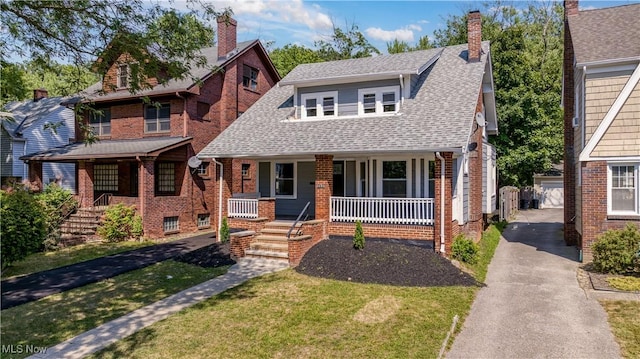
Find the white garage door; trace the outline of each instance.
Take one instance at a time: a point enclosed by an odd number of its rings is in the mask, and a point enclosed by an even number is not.
[[[541,181],[541,191],[540,208],[563,208],[564,198],[563,183],[558,181]]]

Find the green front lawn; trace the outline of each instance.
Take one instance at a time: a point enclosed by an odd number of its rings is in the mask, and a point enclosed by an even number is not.
[[[477,291],[477,287],[437,287],[431,288],[403,287],[363,284],[308,277],[291,270],[254,279],[153,325],[107,348],[94,356],[102,358],[234,358],[337,358],[341,357],[368,358],[392,357],[401,358],[436,358],[455,315],[466,316]]]
[[[610,326],[617,341],[620,345],[622,354],[624,358],[640,358],[640,302],[636,301],[600,301],[601,304],[607,313]]]
[[[183,290],[225,273],[228,267],[214,268],[204,268],[170,260],[138,270],[129,272],[107,280],[46,297],[40,300],[4,310],[0,312],[2,319],[0,326],[3,346],[51,346],[96,327],[110,320],[117,318]],[[6,357],[18,358],[26,356],[26,354]]]

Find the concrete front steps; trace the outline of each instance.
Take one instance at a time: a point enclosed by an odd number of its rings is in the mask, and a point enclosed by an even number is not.
[[[102,217],[104,213],[104,208],[100,207],[87,207],[85,208],[78,208],[76,212],[71,215],[60,225],[61,239],[64,245],[72,245],[99,240],[96,234],[98,226],[102,223]]]
[[[245,250],[246,257],[251,258],[257,258],[272,259],[284,261],[289,261],[287,234],[294,221],[274,221],[266,224],[257,236],[249,245],[249,249]],[[304,235],[301,231],[302,224],[300,221],[292,231],[290,240],[295,240],[310,239],[311,235]]]

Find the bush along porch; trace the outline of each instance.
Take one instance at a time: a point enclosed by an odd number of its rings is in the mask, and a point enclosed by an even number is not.
[[[248,229],[243,232],[233,233],[231,241],[236,255],[266,256],[266,252],[281,253],[273,256],[297,264],[304,251],[318,241],[331,236],[354,236],[356,221],[361,221],[365,237],[431,241],[435,251],[449,257],[454,237],[461,233],[478,240],[483,229],[483,219],[496,208],[496,153],[487,140],[498,132],[491,64],[490,43],[481,41],[480,13],[472,12],[469,16],[469,44],[368,58],[299,65],[199,153],[198,159],[219,162],[222,178],[220,213],[229,218],[230,227]],[[255,164],[254,193],[236,191],[233,160],[252,160]]]

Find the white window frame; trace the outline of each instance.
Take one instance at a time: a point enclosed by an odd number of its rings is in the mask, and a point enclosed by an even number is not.
[[[412,170],[412,163],[411,158],[376,158],[376,197],[383,198],[383,184],[384,178],[383,167],[383,162],[405,162],[406,173],[405,182],[406,180],[405,198],[412,198],[413,178],[411,174]],[[393,198],[391,197],[384,197],[387,198]]]
[[[627,215],[636,216],[640,215],[640,177],[640,163],[622,163],[613,162],[608,164],[607,169],[607,211],[608,215]],[[633,167],[634,179],[635,200],[634,207],[635,207],[633,211],[616,211],[612,209],[612,195],[613,173],[612,168],[615,167]]]
[[[168,233],[178,232],[180,231],[179,220],[179,216],[169,216],[163,218],[163,232]]]
[[[338,91],[329,91],[325,92],[321,92],[313,93],[301,94],[301,119],[313,119],[330,118],[334,118],[338,116]],[[323,100],[328,97],[333,97],[334,101],[333,109],[334,113],[333,115],[324,115]],[[316,116],[307,116],[306,101],[310,99],[316,99]]]
[[[358,116],[371,116],[392,115],[397,114],[400,110],[400,86],[388,86],[384,87],[366,88],[358,89]],[[391,112],[384,112],[383,93],[393,92],[395,97],[395,111]],[[365,113],[364,104],[364,96],[368,94],[375,94],[376,103],[375,108],[376,108],[375,113]]]
[[[124,63],[126,64],[118,64],[117,71],[117,88],[128,88],[130,84],[131,78],[131,70],[129,64]],[[122,83],[122,68],[126,69],[126,74],[127,78],[125,84]]]
[[[97,136],[110,136],[111,132],[111,113],[110,108],[102,108],[94,110],[90,114],[89,125],[92,130],[93,134]]]
[[[210,221],[210,214],[208,213],[202,213],[197,215],[197,227],[200,228],[207,228],[211,226]]]
[[[271,163],[271,191],[275,198],[286,199],[297,199],[297,165],[297,161],[275,161]],[[293,164],[293,195],[276,195],[276,180],[278,179],[276,176],[276,164]]]

